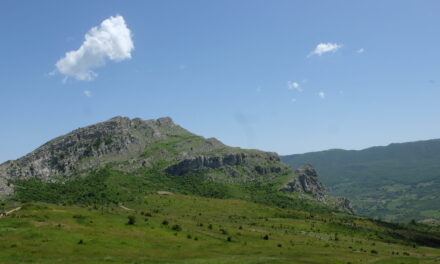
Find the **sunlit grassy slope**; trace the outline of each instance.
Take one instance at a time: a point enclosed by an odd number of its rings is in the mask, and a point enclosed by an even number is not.
[[[0,219],[0,263],[346,263],[439,263],[440,249],[432,248],[440,246],[440,231],[420,225],[405,226],[382,223],[344,214],[326,213],[312,213],[301,210],[289,210],[266,206],[242,200],[207,198],[184,195],[162,195],[150,194],[131,202],[124,203],[124,207],[112,205],[88,206],[63,206],[39,202],[25,203],[22,209],[12,215]],[[128,216],[134,217],[134,224],[128,224]]]

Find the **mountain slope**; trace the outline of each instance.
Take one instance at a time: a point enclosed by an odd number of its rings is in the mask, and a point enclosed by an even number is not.
[[[350,213],[349,203],[328,197],[323,190],[316,192],[317,188],[297,188],[293,190],[281,189],[284,183],[300,178],[305,180],[310,175],[300,175],[281,163],[277,154],[255,150],[248,150],[226,146],[214,138],[207,139],[193,134],[177,125],[169,118],[162,118],[155,120],[130,119],[123,117],[116,117],[107,121],[76,130],[50,141],[24,157],[14,161],[9,161],[0,165],[0,195],[14,195],[19,199],[52,202],[61,201],[71,203],[99,203],[105,201],[113,203],[124,202],[152,192],[167,190],[183,193],[222,198],[232,197],[285,206],[302,206],[335,207]],[[311,180],[312,185],[317,185],[317,180]]]
[[[440,231],[437,227],[415,224],[407,225],[391,224],[338,211],[350,212],[349,200],[328,196],[314,168],[307,164],[295,170],[280,162],[277,154],[229,147],[216,140],[197,136],[174,124],[171,119],[145,120],[118,117],[105,122],[82,128],[48,142],[23,158],[0,165],[0,178],[4,181],[3,196],[0,200],[0,211],[11,212],[0,216],[0,263],[7,263],[211,263],[397,263],[436,263],[440,250]]]
[[[357,211],[362,214],[393,221],[408,221],[412,219],[421,220],[431,218],[440,219],[440,139],[405,143],[393,144],[383,147],[374,147],[358,151],[336,149],[281,157],[282,161],[294,167],[306,163],[312,164],[320,174],[322,182],[328,187],[330,194],[349,198]]]
[[[440,252],[440,230],[419,225],[399,225],[380,222],[349,215],[338,215],[311,213],[307,211],[289,210],[265,206],[240,200],[204,198],[184,195],[164,195],[150,194],[140,200],[127,203],[124,207],[111,207],[98,210],[75,206],[64,206],[41,203],[27,203],[11,217],[0,218],[0,260],[2,264],[17,263],[211,263],[308,263],[312,264],[331,263],[375,263],[379,264],[412,263],[437,263]]]

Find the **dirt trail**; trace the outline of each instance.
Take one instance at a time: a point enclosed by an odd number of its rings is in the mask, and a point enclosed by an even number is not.
[[[131,209],[126,207],[121,204],[119,204],[119,207],[125,210],[132,211],[134,211],[134,209]]]
[[[15,208],[9,211],[3,212],[5,213],[0,213],[0,218],[8,216],[14,212],[19,210],[23,207],[18,207],[16,208]]]

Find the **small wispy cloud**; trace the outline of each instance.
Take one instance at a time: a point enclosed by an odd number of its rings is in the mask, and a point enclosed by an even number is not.
[[[325,93],[322,91],[321,90],[318,94],[318,96],[322,99],[326,98],[325,97]]]
[[[92,92],[88,90],[84,90],[84,92],[83,92],[86,97],[91,97],[92,96]]]
[[[334,53],[344,46],[342,44],[332,43],[319,43],[315,48],[308,56],[309,57],[315,55],[321,56],[321,55],[325,53],[332,52]]]
[[[85,39],[79,49],[67,52],[64,57],[57,61],[55,72],[61,73],[67,77],[73,77],[78,80],[93,80],[98,75],[91,70],[105,65],[107,60],[118,62],[124,60],[131,58],[131,53],[134,48],[131,32],[127,26],[123,17],[119,15],[114,17],[112,16],[103,21],[100,26],[91,28],[85,36]]]
[[[288,89],[291,90],[298,90],[296,91],[302,92],[303,90],[300,84],[297,82],[288,81],[287,84]]]
[[[295,103],[297,100],[298,99],[292,98],[291,101],[293,103]]]
[[[365,49],[363,48],[361,48],[356,51],[358,54],[361,54],[365,52]]]

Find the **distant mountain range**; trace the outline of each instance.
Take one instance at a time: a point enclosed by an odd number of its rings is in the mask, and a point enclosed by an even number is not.
[[[329,193],[333,195],[346,197],[352,201],[354,208],[358,213],[391,221],[409,221],[413,219],[421,221],[432,219],[440,219],[440,139],[392,144],[382,147],[373,147],[358,151],[337,149],[301,154],[282,156],[281,160],[294,168],[301,164],[308,163],[312,164],[320,174],[320,180],[327,186]]]

